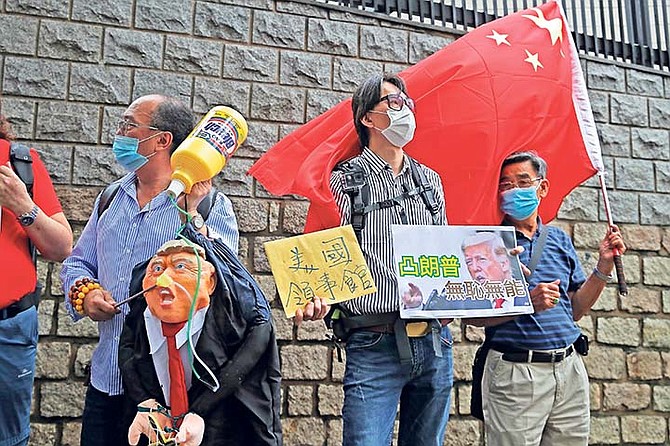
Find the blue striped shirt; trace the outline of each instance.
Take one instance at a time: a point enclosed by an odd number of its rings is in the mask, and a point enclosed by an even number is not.
[[[119,302],[128,296],[132,270],[135,265],[146,260],[153,255],[164,242],[174,238],[181,223],[176,209],[164,191],[140,209],[137,199],[136,175],[131,173],[122,178],[120,188],[98,222],[98,212],[99,196],[96,201],[91,216],[70,256],[64,261],[61,274],[64,290],[66,294],[75,281],[83,277],[96,278],[107,291]],[[91,383],[97,389],[110,395],[123,394],[121,375],[118,366],[118,346],[125,316],[129,310],[128,305],[122,305],[120,314],[109,320],[98,322],[99,334],[99,343],[93,354],[91,364]],[[214,231],[235,253],[238,248],[239,235],[236,220],[230,200],[219,192],[206,223],[211,235]],[[66,298],[66,308],[75,321],[83,317],[75,312]]]
[[[574,343],[580,334],[580,330],[574,322],[572,304],[568,294],[578,290],[586,279],[572,242],[567,234],[559,228],[538,223],[538,228],[531,240],[519,231],[516,232],[518,245],[524,247],[525,251],[520,254],[520,261],[527,265],[542,231],[548,231],[546,242],[534,273],[529,279],[529,289],[533,289],[537,284],[551,282],[559,278],[560,300],[555,307],[538,313],[520,316],[511,321],[486,329],[486,336],[494,342],[528,350],[545,350],[562,349]]]

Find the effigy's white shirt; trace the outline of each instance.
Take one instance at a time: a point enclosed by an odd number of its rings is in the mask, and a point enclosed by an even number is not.
[[[166,404],[170,406],[170,397],[169,393],[170,385],[170,380],[168,362],[168,352],[166,339],[162,332],[161,321],[151,313],[150,309],[147,306],[144,315],[146,330],[153,362],[157,377],[165,397]],[[189,356],[187,342],[187,333],[188,323],[175,335],[176,345],[179,351],[184,368],[186,388],[190,390],[192,374],[192,370],[189,360]],[[191,337],[193,346],[196,346],[203,327],[208,305],[194,313],[191,325]]]

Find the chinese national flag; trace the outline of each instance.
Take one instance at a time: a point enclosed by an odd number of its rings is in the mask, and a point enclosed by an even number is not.
[[[497,224],[502,220],[497,203],[497,184],[500,167],[504,158],[515,151],[534,150],[547,161],[550,195],[541,202],[540,214],[545,223],[555,218],[563,198],[576,186],[602,169],[600,147],[580,64],[566,21],[558,4],[551,1],[536,8],[527,9],[479,27],[399,74],[406,82],[409,95],[415,99],[417,128],[413,141],[405,147],[407,153],[438,172],[442,180],[446,199],[448,220],[452,224]],[[270,192],[277,195],[295,194],[307,197],[311,201],[305,232],[339,226],[339,214],[329,188],[330,172],[339,161],[353,157],[361,151],[352,121],[351,100],[346,100],[301,127],[280,141],[252,166],[249,172]]]

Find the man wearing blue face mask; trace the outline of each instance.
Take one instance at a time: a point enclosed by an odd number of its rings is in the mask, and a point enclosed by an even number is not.
[[[531,152],[517,152],[503,160],[499,181],[499,203],[505,217],[503,224],[515,226],[518,244],[525,249],[520,255],[521,263],[536,265],[528,280],[535,313],[524,316],[468,320],[470,324],[486,326],[486,340],[490,347],[486,360],[482,382],[482,402],[486,432],[487,444],[499,446],[562,445],[587,445],[589,430],[589,394],[588,377],[579,354],[586,355],[588,343],[575,323],[587,313],[600,296],[614,267],[612,250],[617,247],[622,254],[625,246],[616,226],[612,226],[600,244],[598,261],[590,276],[585,276],[569,236],[559,228],[542,224],[538,216],[539,203],[549,192],[549,182],[546,178],[547,166],[543,159]]]
[[[100,341],[92,357],[90,384],[87,392],[83,417],[81,440],[81,446],[102,445],[117,446],[127,444],[127,429],[122,420],[124,401],[120,370],[118,366],[118,346],[125,316],[129,310],[128,305],[114,306],[128,296],[130,280],[133,266],[151,257],[163,243],[174,238],[184,219],[165,192],[171,180],[170,156],[191,131],[195,123],[195,117],[190,109],[179,100],[161,95],[149,95],[138,98],[127,108],[118,124],[113,149],[116,159],[129,173],[114,184],[118,186],[105,205],[101,204],[101,196],[96,200],[93,211],[70,257],[64,261],[61,277],[66,295],[73,285],[83,297],[81,304],[74,305],[67,299],[67,310],[75,321],[87,316],[98,322]],[[193,216],[192,225],[205,236],[218,237],[236,253],[238,248],[238,229],[230,200],[221,193],[217,193],[206,221],[197,211],[198,206],[211,190],[211,181],[195,184],[189,196],[180,198],[178,205]],[[81,286],[85,282],[99,282],[100,287]]]
[[[406,155],[403,149],[413,138],[415,129],[414,104],[408,95],[403,81],[398,77],[378,74],[367,78],[353,95],[352,105],[355,125],[361,146],[361,155],[341,164],[331,173],[330,186],[341,215],[341,225],[352,224],[377,287],[377,292],[345,302],[338,307],[339,317],[333,324],[335,333],[341,321],[356,327],[346,332],[346,367],[344,379],[343,446],[390,445],[399,408],[398,445],[426,446],[442,444],[448,418],[453,377],[452,368],[452,337],[445,321],[404,321],[399,318],[399,290],[394,268],[391,224],[446,225],[445,206],[441,181],[437,173]]]

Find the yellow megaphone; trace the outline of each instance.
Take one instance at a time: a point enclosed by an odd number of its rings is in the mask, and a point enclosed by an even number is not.
[[[248,126],[244,117],[238,111],[226,106],[215,106],[200,121],[193,130],[174,152],[171,157],[172,179],[167,191],[174,199],[182,193],[190,193],[193,184],[210,179],[219,173],[225,165],[227,161],[244,141],[248,133]]]

